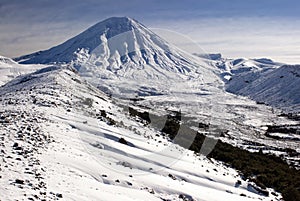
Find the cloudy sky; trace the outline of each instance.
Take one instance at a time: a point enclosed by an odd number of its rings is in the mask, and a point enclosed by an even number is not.
[[[147,27],[175,32],[191,39],[186,42],[177,43],[181,46],[189,46],[191,41],[199,46],[206,52],[220,52],[226,57],[236,58],[241,57],[267,57],[278,61],[290,63],[300,63],[300,1],[296,0],[190,0],[130,0],[126,1],[122,0],[0,0],[0,55],[14,57],[49,48],[60,43],[81,32],[92,25],[111,16],[129,16],[139,21]]]

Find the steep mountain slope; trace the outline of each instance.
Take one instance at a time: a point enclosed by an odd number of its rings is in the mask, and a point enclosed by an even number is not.
[[[1,199],[6,200],[24,199],[47,200],[140,200],[212,200],[271,200],[281,199],[279,194],[271,194],[267,197],[258,193],[255,186],[252,182],[242,180],[236,171],[215,161],[200,157],[172,143],[158,131],[148,126],[142,120],[129,116],[122,108],[120,100],[116,106],[115,101],[81,79],[72,68],[63,68],[55,66],[51,66],[28,75],[20,76],[0,88],[1,120],[0,134],[1,144],[0,184]]]
[[[286,112],[296,113],[300,111],[300,65],[284,65],[279,68],[270,69],[263,71],[259,71],[257,72],[253,71],[233,77],[231,81],[227,84],[227,91],[238,94],[251,97],[253,99],[259,102],[265,103],[282,109]]]

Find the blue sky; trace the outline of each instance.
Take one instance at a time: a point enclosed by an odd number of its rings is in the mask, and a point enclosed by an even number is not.
[[[171,30],[187,36],[207,52],[221,52],[227,57],[268,57],[288,63],[300,63],[300,2],[296,0],[249,0],[245,1],[237,0],[158,0],[152,1],[134,0],[130,1],[114,0],[0,0],[0,54],[6,56],[13,57],[43,49],[49,48],[62,42],[84,30],[90,26],[108,17],[115,16],[128,16],[136,19],[148,27],[153,28],[159,28]]]

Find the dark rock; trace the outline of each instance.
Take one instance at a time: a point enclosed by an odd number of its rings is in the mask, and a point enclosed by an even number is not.
[[[16,184],[20,184],[23,185],[24,184],[24,180],[18,179],[16,179],[15,182]]]
[[[181,199],[185,201],[195,201],[195,199],[193,199],[193,197],[189,195],[180,194],[179,197],[179,199]]]
[[[167,175],[174,180],[176,180],[176,177],[173,175],[171,174]]]
[[[57,192],[56,197],[61,198],[63,198],[62,194],[58,193]]]
[[[118,141],[118,142],[123,144],[128,145],[128,143],[124,138],[120,138]]]

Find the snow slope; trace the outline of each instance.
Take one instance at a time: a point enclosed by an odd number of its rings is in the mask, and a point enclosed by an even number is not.
[[[152,128],[139,119],[130,117],[122,105],[122,101],[117,101],[108,97],[97,89],[85,81],[71,68],[64,68],[52,66],[27,75],[20,76],[0,88],[0,108],[1,122],[0,133],[1,145],[0,184],[1,200],[25,200],[29,199],[42,200],[158,200],[280,200],[280,194],[276,197],[272,194],[268,197],[258,194],[253,183],[242,180],[236,171],[217,162],[198,156],[172,143],[158,131]],[[124,138],[127,143],[119,143],[120,138]]]
[[[32,72],[43,67],[45,67],[45,65],[27,65],[25,66],[17,63],[11,59],[3,56],[0,56],[0,86],[4,84],[14,78],[20,75]]]
[[[227,91],[238,94],[250,97],[258,102],[266,103],[266,104],[283,109],[284,112],[289,113],[300,113],[300,65],[283,65],[282,67],[269,69],[265,71],[253,71],[233,77],[226,87]]]
[[[174,144],[157,129],[137,118],[129,116],[127,111],[129,106],[158,115],[179,110],[184,118],[182,122],[189,121],[196,124],[203,123],[212,128],[205,134],[212,135],[223,133],[219,138],[231,144],[254,151],[263,147],[265,152],[269,152],[286,157],[285,148],[290,148],[299,153],[298,142],[286,140],[275,140],[265,135],[267,125],[282,124],[294,124],[298,123],[276,115],[277,111],[243,97],[224,92],[223,74],[237,77],[248,72],[266,72],[278,64],[265,59],[253,60],[223,60],[216,54],[214,60],[195,57],[177,49],[163,40],[136,21],[129,18],[111,18],[97,24],[75,37],[56,47],[15,59],[21,63],[52,65],[34,73],[18,77],[5,85],[0,90],[3,118],[5,123],[2,130],[5,147],[1,157],[6,158],[1,181],[1,191],[9,201],[13,193],[17,199],[37,196],[47,199],[88,200],[107,200],[113,198],[117,200],[157,200],[161,199],[170,200],[231,200],[279,200],[272,194],[268,197],[258,194],[252,183],[241,179],[237,172],[215,161],[210,161]],[[37,140],[31,143],[30,138],[32,134],[46,136],[44,140]],[[29,159],[25,152],[19,152],[25,148],[32,153]],[[30,127],[29,133],[20,136],[24,129]],[[34,149],[40,141],[45,142],[39,147]],[[123,144],[118,141],[124,137]],[[109,97],[98,89],[106,92]],[[27,120],[22,120],[23,115]],[[10,134],[11,130],[16,133]]]

